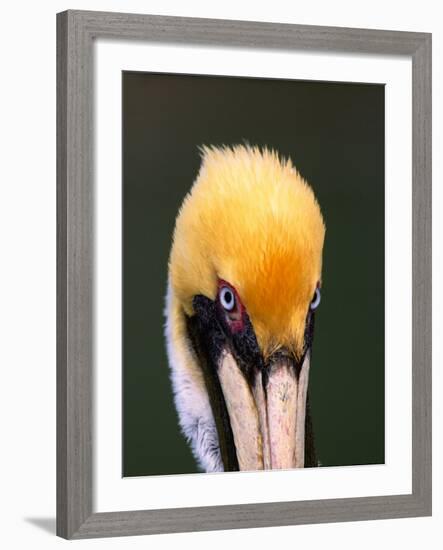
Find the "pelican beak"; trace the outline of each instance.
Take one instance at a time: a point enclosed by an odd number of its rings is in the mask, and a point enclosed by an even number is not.
[[[200,296],[193,303],[198,315],[189,320],[188,328],[195,351],[203,370],[217,427],[220,448],[225,470],[252,470],[301,468],[307,466],[305,459],[307,434],[305,427],[311,425],[307,413],[307,398],[313,325],[313,315],[308,315],[306,332],[309,337],[302,357],[298,359],[285,350],[280,350],[265,361],[260,353],[250,321],[242,332],[229,339],[217,318],[217,310],[207,298]]]
[[[305,467],[305,430],[307,393],[310,359],[310,354],[306,352],[300,370],[290,357],[281,353],[272,358],[264,370],[254,368],[255,374],[251,384],[248,380],[230,352],[225,351],[220,358],[217,372],[230,421],[238,463],[240,470],[285,469]]]

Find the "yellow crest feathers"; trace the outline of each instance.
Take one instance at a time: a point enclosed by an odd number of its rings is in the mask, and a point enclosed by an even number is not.
[[[222,279],[234,286],[248,312],[260,347],[265,356],[283,346],[298,354],[303,348],[305,323],[310,303],[321,277],[322,253],[325,229],[321,211],[311,188],[296,170],[289,159],[281,159],[277,153],[268,149],[240,145],[229,148],[203,147],[202,152],[202,165],[192,188],[185,198],[177,217],[169,265],[170,285],[175,298],[187,314],[192,314],[192,298],[200,293],[211,299],[216,297],[218,280]]]

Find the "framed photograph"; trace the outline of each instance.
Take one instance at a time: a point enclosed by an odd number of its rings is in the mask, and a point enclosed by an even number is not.
[[[57,534],[68,539],[421,516],[431,515],[431,34],[79,11],[67,11],[57,15]]]

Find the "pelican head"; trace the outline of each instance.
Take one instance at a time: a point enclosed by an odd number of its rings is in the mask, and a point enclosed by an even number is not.
[[[166,338],[175,402],[181,427],[201,467],[208,472],[291,468],[315,465],[307,402],[307,394],[315,312],[320,300],[322,253],[325,229],[321,211],[311,188],[288,160],[281,159],[274,151],[241,145],[230,148],[206,147],[202,149],[202,164],[198,175],[177,216],[170,255],[166,315]]]

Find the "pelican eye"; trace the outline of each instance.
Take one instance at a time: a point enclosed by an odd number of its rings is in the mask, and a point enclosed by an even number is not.
[[[321,296],[320,289],[317,287],[315,291],[314,296],[311,302],[310,307],[311,310],[315,310],[318,306],[319,305],[321,300]]]
[[[220,302],[223,308],[228,311],[232,311],[234,309],[235,305],[235,297],[233,292],[230,288],[226,287],[222,287],[219,296]]]

